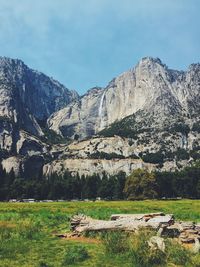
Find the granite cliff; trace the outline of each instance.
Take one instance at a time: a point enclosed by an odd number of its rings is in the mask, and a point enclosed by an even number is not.
[[[107,172],[112,175],[122,170],[128,174],[134,169],[139,167],[151,169],[173,170],[183,167],[200,158],[200,64],[193,64],[185,71],[171,70],[157,58],[145,57],[134,68],[113,79],[105,88],[96,87],[91,89],[80,98],[76,92],[69,90],[58,82],[36,71],[29,69],[22,61],[4,58],[0,58],[0,140],[2,165],[8,172],[13,168],[17,174],[30,175],[35,167],[37,175],[43,173],[47,175],[52,172],[62,172],[68,170],[74,173],[87,174]],[[49,142],[49,135],[55,142]],[[62,139],[62,144],[56,141]]]
[[[175,116],[181,115],[185,117],[198,113],[199,108],[200,70],[200,64],[192,64],[186,72],[171,70],[158,59],[148,57],[142,59],[134,68],[122,74],[110,82],[106,88],[95,88],[87,92],[84,96],[60,110],[52,114],[48,120],[49,128],[64,136],[72,136],[77,135],[82,138],[94,135],[117,120],[119,120],[138,112],[142,112],[152,116],[163,122],[168,115]]]
[[[32,155],[35,154],[43,159],[42,151],[45,150],[46,144],[41,145],[40,138],[44,135],[42,127],[45,127],[46,121],[52,113],[62,108],[72,101],[79,97],[77,93],[66,88],[61,84],[53,79],[37,71],[28,68],[22,61],[3,57],[0,57],[0,158],[20,157],[16,162],[21,162],[21,158],[34,156]],[[8,169],[16,165],[14,158],[12,158]]]

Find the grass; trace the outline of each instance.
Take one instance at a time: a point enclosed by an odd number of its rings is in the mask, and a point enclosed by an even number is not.
[[[146,253],[146,260],[150,256],[147,266],[200,266],[200,259],[199,255],[191,255],[184,249],[176,244],[169,244],[167,250],[165,257],[160,258],[166,260],[167,264],[161,261],[159,263],[160,255],[150,255],[143,247],[146,239],[138,239],[134,236],[130,237],[122,233],[104,234],[101,238],[102,242],[91,242],[89,237],[84,240],[62,239],[55,237],[55,233],[64,233],[69,231],[69,222],[71,215],[78,213],[83,213],[92,217],[102,219],[109,219],[110,215],[116,213],[141,213],[162,211],[166,213],[173,213],[177,219],[191,221],[200,222],[200,201],[196,200],[164,201],[135,201],[77,202],[28,203],[0,203],[0,267],[47,267],[84,266],[99,267],[104,266],[109,267],[128,266],[138,266],[145,267],[145,263],[141,263],[144,253]],[[139,258],[140,252],[142,256]],[[154,259],[152,264],[152,258]]]
[[[79,245],[68,247],[68,248],[64,257],[63,263],[62,264],[63,266],[75,264],[82,262],[89,258],[89,254],[87,249],[84,245],[80,244],[77,244]]]
[[[108,257],[107,258],[113,255],[117,255],[122,258],[126,259],[127,266],[141,267],[172,266],[196,266],[200,266],[199,264],[200,262],[198,258],[194,258],[192,252],[188,249],[185,248],[176,241],[175,240],[167,239],[166,238],[165,243],[166,247],[164,252],[158,249],[154,249],[150,250],[148,244],[148,240],[156,234],[151,231],[146,229],[142,229],[137,233],[129,233],[129,234],[122,232],[108,232],[103,238],[103,243],[105,246],[105,252]],[[115,243],[112,242],[115,241]]]

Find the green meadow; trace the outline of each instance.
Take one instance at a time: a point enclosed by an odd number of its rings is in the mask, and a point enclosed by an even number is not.
[[[147,200],[145,201],[115,201],[85,202],[65,202],[39,203],[0,203],[0,267],[53,267],[76,266],[110,266],[114,267],[129,266],[139,266],[143,267],[154,266],[200,266],[200,259],[199,255],[193,255],[185,250],[175,245],[172,250],[173,244],[169,245],[166,255],[151,255],[151,259],[145,261],[144,257],[150,257],[148,252],[141,242],[142,238],[138,239],[134,237],[126,236],[122,233],[96,235],[77,239],[66,239],[58,238],[56,234],[69,232],[69,221],[71,216],[78,213],[83,213],[94,218],[105,219],[109,219],[110,215],[116,213],[137,213],[156,212],[161,211],[167,213],[174,214],[176,219],[191,221],[200,222],[200,200],[187,200],[167,201]]]

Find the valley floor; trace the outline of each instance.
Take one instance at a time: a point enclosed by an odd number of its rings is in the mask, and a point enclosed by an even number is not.
[[[104,266],[108,267],[135,266],[130,260],[126,253],[107,254],[104,243],[98,238],[88,237],[77,239],[63,239],[56,237],[56,234],[69,232],[69,219],[74,214],[83,213],[94,218],[109,219],[111,214],[122,213],[139,213],[156,212],[161,211],[167,213],[173,213],[177,219],[191,221],[200,222],[200,200],[155,201],[146,200],[148,201],[118,201],[80,202],[63,202],[41,203],[0,203],[0,267],[45,267],[86,266],[99,267]],[[77,245],[83,258],[69,266],[69,253],[76,258],[76,250]],[[193,263],[186,265],[170,264],[166,266],[200,266],[200,256],[193,256]],[[70,249],[75,246],[75,250]],[[151,265],[154,266],[162,266],[160,265]]]

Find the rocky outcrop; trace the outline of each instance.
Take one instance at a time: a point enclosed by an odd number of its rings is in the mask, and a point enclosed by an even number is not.
[[[50,159],[49,153],[50,147],[50,146],[42,142],[36,137],[31,135],[26,132],[21,130],[18,135],[18,139],[16,143],[15,153],[11,153],[13,154],[11,155],[8,154],[5,158],[4,156],[1,163],[3,168],[8,173],[12,170],[13,170],[16,176],[33,178],[37,178],[41,176],[42,172],[43,166],[48,159]]]
[[[16,153],[22,156],[31,156],[35,155],[48,154],[49,150],[49,146],[43,142],[39,141],[41,140],[29,134],[24,131],[20,131],[19,134],[19,138],[16,144]]]
[[[134,170],[140,168],[145,168],[150,171],[156,169],[156,166],[152,164],[145,163],[141,160],[133,159],[127,158],[129,159],[113,159],[109,160],[103,159],[70,159],[56,160],[44,165],[43,170],[44,175],[48,176],[49,175],[53,173],[63,174],[65,171],[69,171],[73,174],[86,175],[100,174],[101,177],[105,171],[108,175],[114,175],[120,173],[118,172],[123,172],[127,174],[128,175],[129,174]]]
[[[5,159],[3,159],[1,164],[2,164],[3,169],[8,173],[10,173],[12,169],[17,177],[18,176],[21,174],[21,168],[20,170],[22,158],[19,156],[13,156],[9,157]]]
[[[15,176],[17,177],[29,179],[37,179],[42,177],[43,173],[43,167],[45,163],[45,157],[41,155],[34,155],[23,157],[19,155],[10,157],[7,158],[2,160],[2,163],[1,163],[4,170],[8,173],[11,173],[9,172],[14,171]]]

